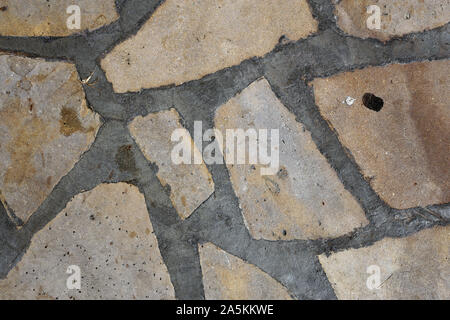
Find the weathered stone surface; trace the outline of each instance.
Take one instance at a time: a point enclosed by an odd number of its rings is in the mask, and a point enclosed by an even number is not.
[[[397,239],[387,238],[369,247],[358,249],[353,249],[333,254],[328,257],[321,255],[319,259],[339,299],[439,299],[448,300],[450,296],[450,268],[449,257],[450,227],[441,227],[433,229],[426,230],[405,238]],[[367,279],[372,275],[367,272],[367,268],[372,265],[380,267],[380,284],[377,289],[369,290],[367,284]]]
[[[338,26],[345,32],[363,38],[376,38],[385,41],[396,36],[400,36],[414,32],[419,32],[435,28],[444,25],[450,21],[450,1],[446,0],[404,0],[400,1],[384,0],[342,0],[336,6],[336,15],[338,19]],[[367,19],[373,14],[367,13],[367,6],[376,5],[381,9],[381,25],[379,30],[372,30],[367,27]]]
[[[188,131],[181,125],[179,114],[174,108],[170,110],[152,114],[145,117],[136,117],[129,126],[132,135],[148,160],[157,164],[159,169],[157,175],[163,186],[169,185],[171,189],[171,201],[182,219],[186,218],[202,203],[214,192],[214,183],[210,174],[205,164],[175,164],[172,160],[171,154],[175,146],[186,143],[199,158],[201,156],[200,152],[195,145]],[[175,129],[182,129],[187,139],[180,142],[171,142],[171,135]]]
[[[279,283],[257,267],[246,262],[235,256],[231,255],[210,243],[207,243],[199,246],[200,259],[202,269],[205,294],[205,298],[209,300],[290,300],[291,298],[286,289]]]
[[[39,206],[62,177],[70,171],[83,152],[87,150],[93,141],[100,125],[99,116],[87,108],[84,92],[75,67],[71,64],[59,62],[47,62],[43,60],[7,55],[0,55],[0,185],[1,197],[18,217],[25,221]]]
[[[237,64],[246,59],[256,56],[262,56],[274,48],[282,36],[294,41],[309,35],[317,30],[317,25],[305,0],[257,0],[237,0],[233,1],[213,0],[187,1],[167,0],[156,11],[136,36],[118,45],[101,63],[116,92],[137,91],[141,89],[173,84],[180,84]]]
[[[124,183],[100,185],[91,191],[77,195],[55,219],[35,235],[28,250],[20,262],[10,272],[5,280],[0,280],[0,299],[174,299],[174,292],[167,269],[163,262],[148,214],[144,198],[136,187]],[[67,290],[66,281],[70,274],[66,273],[67,268],[73,265],[79,266],[81,273],[81,290]]]
[[[255,165],[227,164],[234,190],[239,198],[246,223],[253,237],[257,239],[305,239],[338,236],[349,232],[368,223],[361,208],[349,192],[345,190],[335,173],[316,147],[310,135],[276,97],[265,78],[253,83],[240,94],[221,106],[216,113],[215,122],[217,128],[225,135],[226,129],[279,129],[279,172],[271,176],[262,176],[259,169],[265,165]]]
[[[450,164],[449,160],[450,146],[450,79],[448,74],[450,60],[438,61],[370,68],[342,74],[325,79],[317,79],[313,81],[316,101],[321,113],[337,132],[340,140],[350,151],[374,189],[388,204],[396,208],[404,208],[450,202]],[[365,93],[371,93],[384,100],[384,106],[381,111],[376,112],[365,107],[361,101]],[[342,103],[348,95],[358,100],[350,107]]]
[[[3,8],[0,12],[0,35],[5,36],[65,36],[79,32],[82,30],[93,30],[110,23],[118,18],[114,0],[31,0],[0,0],[0,7]],[[80,7],[81,19],[81,30],[67,28],[67,20],[72,14],[67,14],[67,8],[72,5],[77,5]]]

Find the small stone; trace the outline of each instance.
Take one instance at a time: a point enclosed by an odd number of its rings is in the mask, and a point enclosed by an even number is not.
[[[255,266],[245,262],[237,257],[227,253],[209,242],[199,246],[200,259],[203,275],[203,280],[206,300],[292,300],[285,287],[272,278],[267,274]]]
[[[322,115],[337,132],[340,140],[349,150],[374,190],[391,206],[400,209],[446,203],[450,202],[450,168],[448,159],[450,140],[450,115],[448,103],[450,96],[448,71],[450,67],[450,60],[390,65],[382,67],[372,67],[357,71],[344,73],[324,79],[317,79],[313,81],[316,103]],[[341,108],[336,99],[344,94],[359,98],[353,108]]]
[[[271,129],[279,129],[279,168],[274,175],[263,176],[259,170],[266,165],[256,164],[227,164],[233,187],[239,199],[246,224],[252,236],[256,239],[266,239],[270,240],[313,239],[343,235],[368,223],[363,211],[351,194],[343,187],[336,174],[314,144],[310,134],[281,103],[274,94],[267,80],[262,79],[253,83],[247,88],[218,109],[215,118],[215,127],[225,134],[227,129],[241,129],[245,131],[251,128],[256,130],[267,129],[269,133]],[[258,169],[253,171],[252,166]]]
[[[352,106],[356,100],[356,99],[351,97],[347,97],[345,101],[345,102],[348,106]]]
[[[0,54],[0,198],[3,198],[15,215],[24,221],[38,208],[62,177],[70,171],[83,153],[88,150],[96,135],[101,123],[98,115],[92,112],[87,106],[83,89],[78,77],[76,69],[72,64],[60,62],[47,62],[41,59],[33,59],[11,55]]]
[[[379,0],[375,1],[371,0],[342,0],[336,6],[336,14],[339,27],[346,33],[363,38],[376,38],[380,40],[385,41],[397,36],[401,36],[409,33],[418,32],[435,28],[442,26],[450,21],[450,2],[447,0],[404,0],[400,1],[384,0]],[[377,5],[380,9],[381,26],[379,30],[375,29],[369,29],[367,25],[367,20],[375,13],[367,13],[367,8],[372,5]]]
[[[121,43],[103,59],[101,64],[116,92],[137,91],[143,88],[150,88],[173,84],[177,85],[192,80],[199,79],[206,75],[231,66],[237,65],[244,60],[257,56],[262,56],[272,50],[278,43],[281,37],[296,41],[317,31],[317,24],[312,15],[306,0],[236,0],[232,1],[212,0],[184,1],[166,0],[134,37]]]
[[[138,117],[133,120],[129,126],[130,132],[148,160],[157,164],[159,169],[157,175],[163,186],[169,185],[171,190],[170,198],[175,208],[182,219],[186,218],[214,192],[214,183],[210,174],[206,166],[203,162],[200,164],[175,164],[172,160],[172,152],[179,143],[171,141],[171,136],[175,129],[182,129],[189,141],[188,146],[197,157],[201,157],[201,154],[194,143],[188,131],[184,129],[180,122],[180,117],[178,113],[174,108],[170,110],[151,114],[145,117]]]
[[[396,239],[386,238],[366,248],[352,249],[332,254],[328,257],[324,254],[318,257],[339,299],[354,299],[359,300],[364,299],[414,299],[427,300],[431,299],[448,300],[450,296],[450,272],[449,255],[450,227],[439,227],[433,229],[425,230],[408,237]],[[375,266],[380,272],[380,278],[378,284],[373,270],[367,271],[370,266]]]
[[[103,184],[88,192],[77,195],[57,217],[34,236],[30,246],[20,262],[10,271],[6,279],[0,281],[0,299],[60,299],[174,299],[174,290],[166,267],[162,259],[149,217],[144,197],[136,187],[123,183],[116,184]],[[72,265],[80,267],[81,290],[67,289],[66,282],[70,275],[66,271]],[[95,221],[90,219],[93,213],[96,217]]]
[[[0,12],[0,36],[18,36],[22,37],[31,36],[66,36],[86,30],[93,30],[113,22],[118,18],[114,0],[31,0],[1,0],[0,5],[2,5]],[[80,29],[69,29],[67,25],[67,21],[74,13],[67,13],[67,8],[72,5],[78,5],[80,9],[80,18],[81,24]]]

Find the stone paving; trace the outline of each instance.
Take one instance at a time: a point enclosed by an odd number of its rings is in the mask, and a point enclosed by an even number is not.
[[[450,108],[449,104],[450,0],[367,1],[303,0],[198,0],[144,0],[54,1],[0,0],[0,299],[450,299],[449,247],[450,239]],[[234,152],[223,146],[220,134],[236,128],[254,132],[279,130],[279,143],[271,150],[280,156],[276,165],[233,162]],[[380,7],[381,29],[372,30],[366,25],[371,4]],[[78,29],[70,29],[65,21],[74,12],[65,10],[74,3],[80,7],[81,21]],[[173,151],[188,150],[195,163],[174,164]],[[174,130],[180,133],[181,144],[170,139]],[[272,134],[267,144],[271,146],[276,139]],[[204,157],[208,151],[215,163]],[[198,133],[197,120],[203,124]],[[203,132],[209,140],[202,141]]]

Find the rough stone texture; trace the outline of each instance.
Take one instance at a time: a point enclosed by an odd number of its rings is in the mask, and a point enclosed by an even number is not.
[[[183,129],[187,138],[181,143],[189,143],[193,153],[197,153],[197,157],[201,157],[200,152],[195,145],[188,131],[181,125],[179,115],[174,108],[170,110],[148,115],[147,117],[136,117],[129,126],[132,135],[148,160],[157,164],[159,169],[157,175],[163,186],[169,185],[171,190],[170,199],[182,219],[186,218],[203,202],[214,192],[214,183],[210,174],[204,163],[200,164],[175,164],[172,162],[171,155],[173,148],[180,142],[172,142],[171,139],[172,132],[177,129]]]
[[[397,210],[383,204],[360,172],[356,162],[321,115],[314,102],[313,88],[307,87],[305,81],[371,66],[384,66],[392,63],[441,60],[450,58],[448,37],[450,25],[399,38],[385,43],[348,36],[335,27],[334,7],[337,0],[307,0],[312,12],[319,24],[320,32],[296,43],[280,44],[264,57],[244,61],[240,64],[176,87],[165,87],[120,95],[114,93],[103,72],[94,67],[114,46],[134,36],[164,0],[115,0],[120,20],[108,27],[85,33],[79,36],[51,39],[44,37],[0,37],[0,50],[54,60],[69,59],[74,62],[81,78],[86,79],[94,71],[90,85],[84,86],[90,108],[101,115],[105,122],[94,143],[69,173],[61,179],[50,195],[20,230],[12,223],[0,204],[0,278],[5,277],[24,255],[33,236],[54,219],[74,196],[105,182],[133,181],[144,195],[160,250],[170,275],[177,299],[203,299],[205,296],[198,244],[209,242],[262,270],[286,288],[294,299],[335,299],[336,295],[321,266],[317,255],[369,246],[387,237],[403,237],[440,224],[445,225],[450,215],[450,203],[426,208]],[[169,187],[163,187],[156,176],[158,167],[145,158],[133,141],[127,126],[136,117],[174,108],[179,112],[187,129],[191,131],[194,120],[203,120],[205,129],[214,127],[214,115],[217,108],[262,76],[268,80],[275,94],[286,107],[311,134],[312,139],[345,186],[363,207],[371,224],[349,235],[312,241],[307,240],[285,241],[265,241],[253,239],[245,226],[242,213],[225,165],[208,165],[215,184],[215,192],[187,219],[181,221],[169,198]]]
[[[448,300],[450,296],[450,270],[449,255],[450,227],[437,227],[439,228],[425,230],[407,238],[397,239],[386,238],[369,247],[349,250],[333,254],[328,257],[321,255],[319,259],[327,275],[335,290],[337,296],[341,299],[441,299]],[[367,266],[376,265],[380,267],[380,284],[379,289],[369,290],[366,284],[367,280],[370,275],[367,271]]]
[[[346,191],[335,173],[316,147],[309,133],[281,103],[272,92],[269,84],[264,78],[253,83],[240,94],[218,109],[215,119],[216,126],[224,135],[227,129],[279,129],[280,151],[279,149],[280,169],[276,175],[264,176],[260,174],[261,165],[233,165],[227,164],[234,190],[239,198],[246,223],[253,237],[273,240],[284,239],[309,239],[342,235],[368,223],[360,206],[348,191]]]
[[[77,195],[55,219],[35,235],[27,252],[23,258],[9,274],[5,280],[0,280],[0,299],[174,299],[174,292],[167,269],[163,262],[148,214],[144,198],[136,187],[123,183],[118,184],[103,184],[88,192]],[[66,281],[70,275],[65,272],[70,265],[78,265],[81,270],[81,290],[67,290]]]
[[[279,283],[257,267],[246,262],[224,251],[210,243],[199,245],[200,260],[202,268],[205,293],[205,298],[209,300],[290,300],[291,298],[286,289]]]
[[[337,132],[342,143],[349,149],[374,189],[388,204],[396,208],[405,208],[450,202],[450,196],[450,110],[448,102],[450,98],[449,60],[370,68],[342,74],[325,79],[317,79],[313,81],[316,103],[319,107],[321,113]],[[384,108],[379,112],[375,112],[363,106],[362,98],[365,93],[372,93],[384,100]],[[350,107],[341,102],[348,96],[356,98],[356,102]]]
[[[306,37],[317,30],[317,25],[305,0],[261,0],[257,1],[247,0],[226,1],[220,0],[181,1],[167,0],[157,10],[136,36],[118,45],[101,63],[116,92],[137,91],[142,88],[149,88],[172,84],[180,84],[237,64],[246,59],[256,56],[261,56],[272,50],[283,36],[293,41]]]
[[[43,60],[7,55],[0,55],[0,198],[13,214],[25,221],[40,205],[58,182],[73,166],[92,143],[100,125],[99,116],[87,108],[84,93],[75,68],[72,64],[57,62],[47,62]]]
[[[385,41],[396,36],[401,36],[413,32],[419,32],[442,26],[450,21],[450,0],[404,0],[400,1],[384,0],[342,0],[336,6],[336,15],[338,19],[338,25],[343,31],[352,35],[364,38],[376,38]],[[381,30],[370,30],[367,26],[367,19],[372,15],[367,12],[367,8],[371,5],[376,5],[380,7],[381,11]]]
[[[118,18],[114,0],[31,0],[0,0],[0,7],[5,9],[0,10],[0,35],[7,36],[65,36],[79,32],[83,30],[93,30],[112,22]],[[67,19],[72,15],[65,12],[70,5],[79,5],[81,13],[81,30],[72,30],[67,27]]]

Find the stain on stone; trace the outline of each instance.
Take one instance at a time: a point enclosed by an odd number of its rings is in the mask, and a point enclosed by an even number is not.
[[[383,108],[384,104],[384,103],[383,99],[380,98],[371,93],[365,93],[363,97],[363,102],[364,106],[371,110],[378,112]]]
[[[47,187],[50,188],[51,186],[52,181],[52,177],[50,176],[48,176],[46,182]]]
[[[185,207],[187,206],[186,198],[187,197],[183,196],[181,198],[182,205]]]
[[[440,73],[437,69],[442,68],[442,66],[435,66],[428,64],[415,64],[409,66],[407,78],[408,80],[407,85],[411,94],[411,99],[412,105],[410,109],[410,115],[415,124],[424,149],[427,160],[428,167],[434,178],[434,183],[440,187],[443,193],[443,199],[450,199],[449,176],[450,178],[450,160],[449,158],[450,134],[448,118],[449,111],[448,98],[448,93],[442,92],[441,88],[448,88],[449,84],[448,74],[444,72]],[[436,87],[436,83],[441,84]],[[434,78],[430,77],[432,74]]]
[[[52,136],[51,130],[48,129],[46,124],[41,118],[33,117],[30,119],[26,117],[27,110],[21,104],[19,99],[15,99],[7,108],[6,112],[4,112],[4,116],[10,118],[7,122],[14,131],[13,140],[8,144],[7,148],[11,156],[11,164],[5,173],[4,180],[6,184],[22,184],[24,180],[32,178],[35,174],[36,170],[32,164],[32,158],[41,149],[41,143],[50,140]]]
[[[61,110],[60,129],[60,133],[66,136],[69,136],[77,132],[85,132],[85,130],[82,125],[75,110],[65,107],[64,106]]]
[[[124,145],[120,147],[119,146],[115,159],[117,164],[122,172],[127,172],[134,173],[138,171],[136,165],[134,157],[134,153],[131,145]]]
[[[131,238],[135,238],[137,235],[137,233],[133,231],[134,232],[129,233],[129,237]]]

